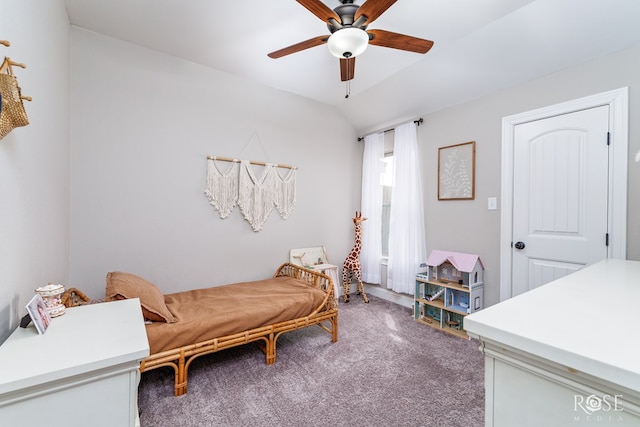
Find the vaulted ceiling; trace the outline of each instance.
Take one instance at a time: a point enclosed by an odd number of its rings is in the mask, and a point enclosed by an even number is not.
[[[71,25],[130,42],[334,106],[343,112],[359,131],[372,129],[390,120],[410,118],[452,105],[640,43],[640,0],[399,0],[370,25],[368,29],[383,29],[434,41],[434,47],[424,55],[370,45],[356,61],[355,78],[351,81],[349,98],[345,98],[346,84],[340,81],[339,62],[323,44],[276,60],[267,57],[267,53],[316,36],[330,34],[323,22],[294,0],[65,0]],[[331,10],[341,4],[338,0],[322,0]]]

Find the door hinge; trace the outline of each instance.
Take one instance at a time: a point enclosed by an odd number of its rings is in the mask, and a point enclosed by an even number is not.
[[[611,136],[610,132],[607,132],[607,144],[609,147],[610,143],[610,136]]]
[[[608,246],[609,246],[609,233],[606,233],[605,238],[605,245]]]

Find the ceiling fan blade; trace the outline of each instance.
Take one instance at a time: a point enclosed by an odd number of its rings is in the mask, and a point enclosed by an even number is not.
[[[355,56],[350,58],[340,58],[340,67],[341,81],[348,81],[354,79],[355,63]]]
[[[295,0],[324,22],[326,23],[332,18],[339,22],[341,21],[339,15],[319,0]]]
[[[368,30],[367,32],[370,36],[369,44],[424,54],[430,50],[434,43],[432,41],[384,30]]]
[[[310,48],[323,44],[327,42],[329,36],[318,36],[295,44],[281,49],[268,54],[269,57],[275,59],[288,55]]]
[[[376,19],[398,0],[368,0],[360,6],[356,12],[354,16],[354,21],[357,21],[363,14],[366,18],[366,24],[368,25]]]

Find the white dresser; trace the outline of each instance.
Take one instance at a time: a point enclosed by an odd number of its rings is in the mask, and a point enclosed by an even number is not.
[[[150,354],[139,299],[127,300],[69,308],[63,316],[54,318],[44,335],[39,335],[32,324],[27,328],[18,328],[0,347],[0,424],[4,426],[48,426],[103,426],[108,427],[135,426],[137,417],[137,396],[140,361]]]
[[[485,425],[498,427],[555,426],[640,426],[640,262],[608,259],[595,264],[543,286],[465,317],[465,328],[471,336],[480,340],[485,357],[485,388],[486,392]]]

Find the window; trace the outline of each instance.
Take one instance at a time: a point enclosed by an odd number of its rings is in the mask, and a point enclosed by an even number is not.
[[[389,256],[389,242],[390,220],[391,205],[392,191],[394,179],[394,142],[395,134],[394,130],[389,130],[384,133],[384,149],[383,170],[381,173],[381,184],[383,193],[382,200],[381,236],[381,255],[385,258]]]
[[[388,276],[388,282],[384,285],[395,292],[412,294],[415,283],[415,276],[420,264],[426,257],[423,210],[419,160],[417,141],[416,123],[406,123],[389,132],[380,132],[366,136],[363,160],[363,170],[362,209],[367,211],[372,220],[367,228],[371,237],[363,240],[361,259],[364,281],[368,283],[380,284],[384,283],[381,273]],[[388,269],[380,268],[388,260]]]
[[[393,185],[393,152],[386,152],[383,161],[383,171],[381,175],[381,182],[383,189],[382,212],[382,225],[381,229],[382,235],[382,257],[388,257],[389,228],[391,201],[391,197]]]

